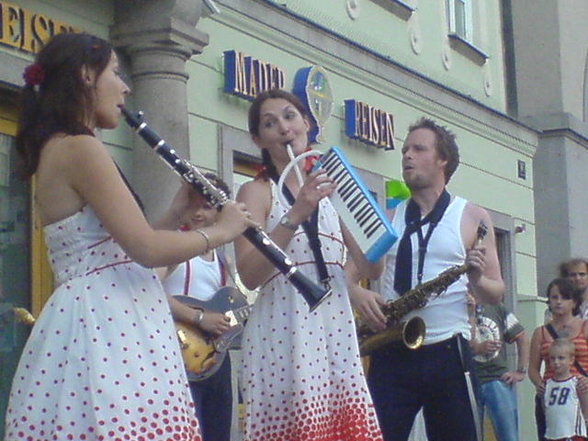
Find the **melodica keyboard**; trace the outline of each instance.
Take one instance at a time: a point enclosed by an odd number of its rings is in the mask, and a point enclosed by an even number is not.
[[[319,160],[314,168],[323,168],[329,177],[333,179],[337,186],[331,197],[331,201],[338,212],[343,222],[355,239],[368,261],[374,262],[380,259],[396,241],[398,236],[382,210],[339,148],[334,146],[329,149]]]

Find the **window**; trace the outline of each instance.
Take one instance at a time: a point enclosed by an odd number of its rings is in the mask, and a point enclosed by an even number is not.
[[[471,43],[473,42],[472,21],[472,6],[470,0],[447,0],[447,12],[449,28],[449,32],[456,35],[465,40]]]
[[[488,58],[487,54],[476,46],[475,42],[476,38],[474,31],[474,14],[472,0],[446,0],[446,9],[448,28],[448,36],[451,47],[480,66],[484,64]]]
[[[395,14],[399,17],[404,20],[408,20],[416,9],[414,4],[416,0],[373,0],[373,2],[390,11]]]

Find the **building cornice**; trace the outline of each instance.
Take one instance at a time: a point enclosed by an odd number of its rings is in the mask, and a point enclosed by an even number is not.
[[[530,126],[541,132],[541,138],[564,137],[570,139],[579,144],[581,144],[588,148],[588,123],[579,119],[570,113],[562,112],[557,113],[548,113],[529,116],[522,119]]]

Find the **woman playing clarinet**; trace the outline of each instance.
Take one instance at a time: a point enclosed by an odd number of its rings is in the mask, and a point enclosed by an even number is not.
[[[129,89],[120,76],[116,54],[105,40],[86,34],[69,33],[55,36],[37,55],[35,63],[27,68],[24,75],[23,103],[16,143],[29,175],[35,174],[37,187],[35,202],[44,231],[56,285],[55,290],[41,312],[25,347],[14,378],[6,418],[6,440],[92,440],[139,439],[160,440],[200,440],[199,430],[167,301],[161,285],[151,267],[178,264],[232,239],[255,224],[250,220],[243,204],[229,203],[223,209],[216,225],[188,232],[158,231],[151,228],[116,167],[107,149],[94,134],[96,129],[116,128]],[[177,196],[174,211],[188,201]]]
[[[256,145],[261,149],[265,170],[262,176],[242,186],[236,199],[247,204],[254,220],[262,225],[270,236],[295,262],[310,279],[330,286],[333,293],[312,310],[299,293],[252,245],[239,237],[235,242],[238,273],[248,289],[260,289],[245,330],[242,342],[243,346],[242,384],[245,407],[245,440],[306,441],[351,440],[380,440],[381,436],[372,404],[366,385],[359,356],[353,317],[347,293],[344,267],[346,256],[368,277],[377,279],[383,268],[381,263],[369,263],[340,221],[328,198],[336,186],[323,171],[304,172],[287,174],[283,189],[286,206],[279,197],[276,182],[292,156],[298,156],[307,149],[310,124],[304,108],[296,97],[286,91],[273,90],[257,95],[249,111],[249,130]]]

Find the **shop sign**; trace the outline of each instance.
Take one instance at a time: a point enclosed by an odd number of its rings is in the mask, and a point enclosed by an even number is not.
[[[312,143],[316,142],[321,143],[325,142],[323,134],[324,127],[332,112],[334,103],[332,90],[328,78],[324,69],[319,65],[300,69],[295,76],[293,93],[302,101],[312,119],[313,124],[309,132],[309,142]]]
[[[47,41],[53,36],[60,33],[76,31],[73,26],[51,18],[43,14],[33,12],[29,10],[8,2],[0,2],[0,44],[18,49],[25,52],[34,53],[38,51],[43,45]]]
[[[270,89],[283,89],[285,84],[285,75],[283,70],[278,66],[247,56],[240,52],[233,50],[224,52],[225,81],[224,92],[249,100],[253,100],[257,94]]]
[[[394,131],[393,116],[389,113],[360,101],[351,99],[345,101],[345,127],[347,136],[368,144],[374,145],[385,150],[390,150],[394,149]]]

